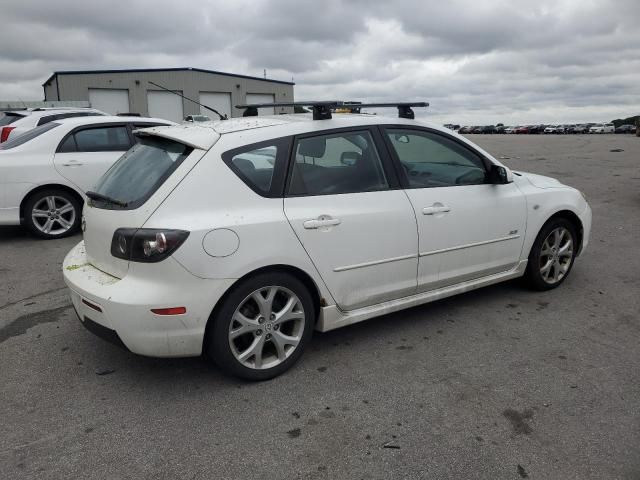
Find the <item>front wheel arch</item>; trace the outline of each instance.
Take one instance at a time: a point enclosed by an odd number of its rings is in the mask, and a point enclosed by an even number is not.
[[[576,256],[580,254],[582,248],[584,233],[584,229],[581,221],[579,217],[573,212],[569,210],[562,210],[555,213],[548,218],[540,228],[536,234],[536,236],[539,235],[540,231],[551,221],[558,218],[563,218],[570,222],[573,226],[577,235],[577,240],[578,246]],[[531,253],[531,249],[533,249],[533,244],[527,256],[527,259]]]

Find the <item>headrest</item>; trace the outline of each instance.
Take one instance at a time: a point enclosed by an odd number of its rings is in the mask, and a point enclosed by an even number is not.
[[[298,146],[298,154],[307,157],[320,158],[325,155],[326,145],[326,137],[313,137],[300,140]]]

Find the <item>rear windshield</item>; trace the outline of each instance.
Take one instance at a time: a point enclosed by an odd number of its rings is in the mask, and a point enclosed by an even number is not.
[[[4,113],[0,118],[0,126],[3,126],[8,125],[24,117],[24,116],[19,114],[13,113]]]
[[[5,142],[0,144],[0,150],[6,150],[17,147],[26,143],[56,127],[61,125],[57,123],[51,122],[44,125],[35,128],[17,136],[15,138],[11,138]]]
[[[164,182],[191,152],[192,148],[178,142],[158,137],[143,137],[138,137],[140,142],[127,151],[105,174],[100,180],[95,189],[97,193],[118,201],[114,203],[92,200],[92,205],[100,208],[111,209],[135,209],[144,203]],[[124,203],[127,207],[122,207],[116,203]]]

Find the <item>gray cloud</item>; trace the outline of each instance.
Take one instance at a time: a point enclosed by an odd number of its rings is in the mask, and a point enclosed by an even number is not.
[[[433,107],[420,114],[438,121],[457,121],[463,123],[569,121],[597,121],[640,113],[640,2],[633,0],[538,0],[523,7],[522,2],[454,0],[447,2],[419,0],[324,0],[239,0],[235,2],[184,0],[86,2],[79,0],[38,1],[24,0],[3,4],[0,37],[0,99],[42,99],[41,84],[53,70],[191,66],[260,76],[265,67],[272,78],[295,80],[297,99],[332,98],[372,100],[427,99]]]

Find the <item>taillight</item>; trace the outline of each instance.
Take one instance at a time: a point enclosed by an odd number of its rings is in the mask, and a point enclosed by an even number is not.
[[[4,126],[0,131],[0,143],[6,142],[8,138],[11,131],[15,129],[17,127]]]
[[[161,261],[168,257],[182,245],[189,235],[189,231],[177,230],[149,229],[136,229],[122,228],[115,231],[112,239],[111,248],[111,254],[116,257],[131,261],[140,262],[152,263]]]

